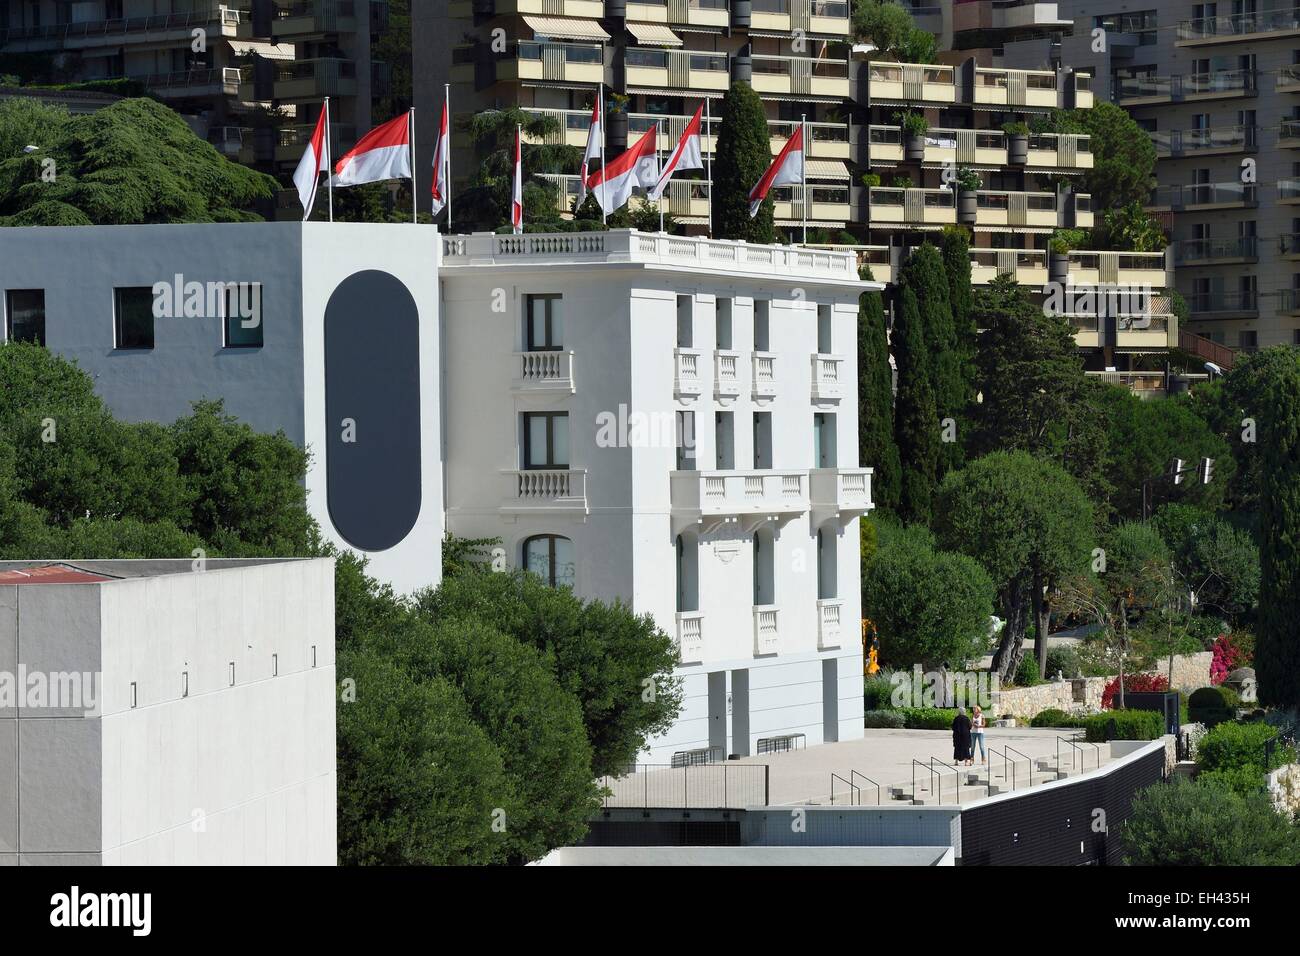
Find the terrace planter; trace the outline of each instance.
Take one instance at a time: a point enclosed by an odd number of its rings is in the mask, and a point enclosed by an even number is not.
[[[920,162],[924,160],[925,150],[925,134],[905,133],[903,141],[903,154],[905,162]]]
[[[957,208],[957,217],[959,224],[975,226],[978,214],[978,199],[976,190],[960,189],[958,193]]]
[[[607,116],[608,126],[608,139],[607,148],[616,154],[627,148],[628,134],[628,116],[626,112],[616,112],[610,111]]]
[[[1011,134],[1007,136],[1008,148],[1008,165],[1025,165],[1028,161],[1028,134]]]
[[[1048,259],[1048,274],[1049,282],[1058,284],[1062,286],[1068,285],[1069,268],[1070,258],[1068,253],[1063,254],[1050,251]]]

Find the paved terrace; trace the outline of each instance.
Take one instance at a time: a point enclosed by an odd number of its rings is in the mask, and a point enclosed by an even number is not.
[[[997,755],[990,754],[990,765],[954,768],[950,731],[866,729],[862,740],[812,746],[799,750],[687,768],[639,768],[637,773],[604,783],[613,794],[606,804],[613,807],[657,806],[703,808],[752,806],[762,804],[765,766],[768,805],[831,804],[832,773],[843,779],[833,781],[835,804],[876,805],[878,783],[880,804],[898,806],[966,803],[995,793],[1018,790],[1097,769],[1110,761],[1110,746],[1083,743],[1080,732],[1047,728],[992,728],[987,732],[986,743]],[[926,767],[915,766],[916,792],[912,792],[914,760]],[[1076,740],[1076,748],[1057,738]]]

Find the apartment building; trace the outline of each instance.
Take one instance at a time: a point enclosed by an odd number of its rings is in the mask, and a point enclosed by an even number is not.
[[[871,508],[871,469],[858,467],[855,348],[859,283],[852,254],[615,231],[557,236],[451,236],[443,239],[442,274],[446,346],[447,528],[458,536],[500,536],[509,560],[589,598],[620,599],[678,639],[686,699],[678,724],[651,747],[649,762],[705,760],[862,736],[858,519]]]
[[[28,54],[48,61],[48,72],[63,83],[124,78],[137,80],[188,119],[196,130],[230,158],[272,173],[292,171],[317,120],[323,97],[330,96],[336,150],[349,148],[371,125],[371,99],[385,89],[387,67],[371,61],[370,41],[387,26],[387,4],[381,0],[232,0],[226,3],[197,0],[0,0],[0,54]]]
[[[845,102],[851,98],[849,0],[451,0],[430,5],[447,13],[417,12],[413,17],[416,107],[432,117],[441,109],[444,82],[450,82],[453,111],[458,117],[510,105],[553,116],[559,121],[558,141],[584,148],[593,101],[602,83],[606,91],[608,115],[607,151],[611,159],[647,130],[658,126],[662,150],[669,151],[702,100],[718,101],[734,80],[750,84],[763,100],[775,154],[805,116],[811,131],[806,195],[801,186],[780,187],[775,193],[777,223],[788,228],[802,223],[806,210],[808,225],[840,229],[851,219],[849,202],[851,138]],[[664,209],[693,232],[703,232],[708,218],[708,186],[702,174],[670,183]],[[453,139],[453,178],[462,177],[473,165],[472,145],[462,132]],[[570,175],[557,175],[560,210],[567,213],[578,193],[577,169]],[[711,155],[720,125],[716,115],[702,132],[702,149]],[[423,149],[432,148],[431,130],[421,139]],[[450,55],[439,53],[451,31]]]
[[[193,401],[221,398],[227,412],[261,432],[280,432],[312,454],[306,481],[307,506],[328,541],[368,556],[371,573],[404,592],[440,581],[443,526],[437,274],[431,267],[438,233],[433,226],[289,222],[246,224],[146,225],[0,229],[0,302],[6,339],[36,342],[76,362],[94,378],[98,393],[118,418],[170,423],[190,412]]]
[[[1074,29],[1055,39],[1008,43],[1002,51],[1007,65],[1046,65],[1056,61],[1093,69],[1098,77],[1098,94],[1127,109],[1152,138],[1158,151],[1157,183],[1149,206],[1172,230],[1176,286],[1190,304],[1189,330],[1244,352],[1277,344],[1300,344],[1300,87],[1300,14],[1293,3],[1239,2],[1122,2],[1118,0],[1062,0],[1059,9]]]
[[[995,49],[1012,40],[1046,36],[1069,26],[1068,22],[1061,20],[1056,2],[1039,2],[1035,0],[896,0],[910,11],[915,25],[936,35],[940,50],[970,51]]]

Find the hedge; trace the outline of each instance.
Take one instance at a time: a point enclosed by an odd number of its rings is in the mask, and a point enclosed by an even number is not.
[[[876,728],[903,729],[905,725],[904,717],[900,712],[893,710],[867,710],[864,715],[864,728]]]
[[[1224,722],[1212,728],[1200,740],[1197,751],[1198,767],[1203,772],[1250,770],[1261,776],[1287,763],[1291,750],[1283,745],[1274,747],[1271,756],[1266,758],[1266,742],[1278,735],[1277,727],[1262,723],[1243,724]]]
[[[864,678],[864,709],[868,711],[893,710],[892,696],[896,686],[890,678],[878,676]]]
[[[1142,710],[1117,710],[1089,716],[1083,719],[1082,724],[1085,731],[1085,739],[1090,742],[1105,742],[1109,740],[1153,740],[1163,736],[1165,728],[1164,716],[1159,712]]]
[[[944,708],[905,707],[899,709],[899,713],[903,715],[906,729],[936,729],[949,730],[957,714],[956,709]]]
[[[1240,703],[1238,695],[1228,687],[1202,687],[1192,692],[1188,699],[1188,716],[1191,722],[1202,723],[1209,727],[1234,719]]]
[[[1079,728],[1084,726],[1083,719],[1057,708],[1049,708],[1039,713],[1031,719],[1030,726],[1034,727],[1059,728]]]

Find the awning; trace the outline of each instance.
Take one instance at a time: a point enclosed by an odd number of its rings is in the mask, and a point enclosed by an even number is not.
[[[851,175],[847,167],[842,161],[807,158],[805,162],[805,171],[808,179],[836,179],[847,180],[851,179]]]
[[[596,41],[605,41],[611,38],[595,20],[590,20],[529,16],[524,16],[524,20],[536,35],[566,39],[572,39]]]
[[[705,98],[710,99],[721,99],[724,95],[724,91],[652,88],[644,87],[630,86],[626,89],[628,94],[633,94],[657,96],[680,97],[693,100]]]
[[[683,41],[672,30],[663,25],[628,22],[626,25],[628,30],[632,33],[639,43],[657,46],[683,46]]]
[[[803,103],[842,104],[845,97],[825,96],[819,95],[758,92],[760,99],[764,100]]]

